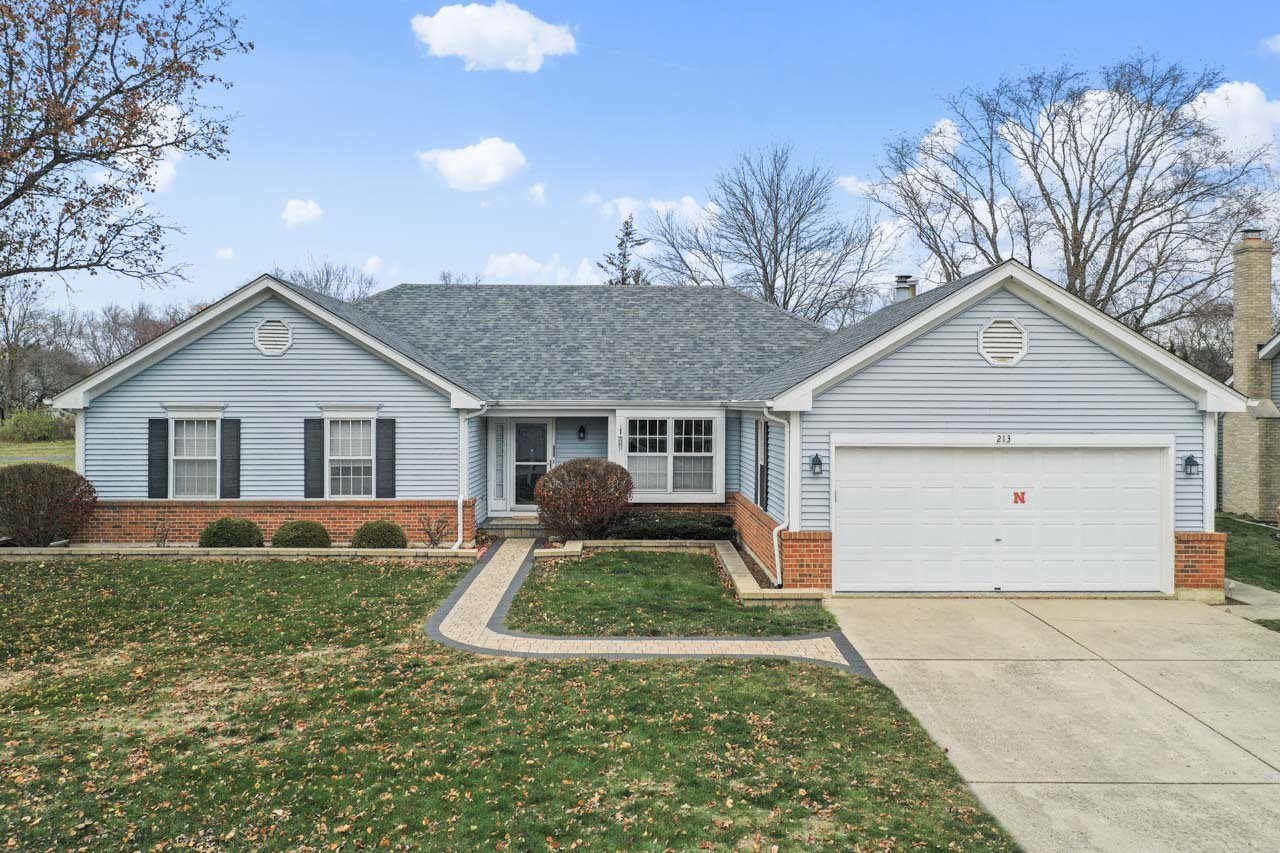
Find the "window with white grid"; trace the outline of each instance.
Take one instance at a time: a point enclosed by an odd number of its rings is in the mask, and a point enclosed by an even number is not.
[[[178,498],[216,498],[218,493],[218,421],[214,419],[177,419],[172,421],[172,455],[173,497]]]
[[[331,497],[370,497],[374,494],[373,479],[374,462],[373,441],[373,420],[328,420],[328,461],[329,493]]]
[[[628,419],[628,467],[636,491],[668,491],[669,460],[668,419]]]
[[[672,489],[676,492],[714,492],[714,421],[710,419],[673,419],[673,432]]]

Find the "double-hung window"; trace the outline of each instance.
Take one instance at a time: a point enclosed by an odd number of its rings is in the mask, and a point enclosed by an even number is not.
[[[327,466],[328,492],[330,497],[374,497],[374,424],[372,419],[333,419],[327,421]]]
[[[703,502],[724,500],[723,412],[620,412],[619,449],[634,483],[634,500],[638,502]]]
[[[217,419],[198,419],[176,418],[171,421],[171,453],[172,497],[186,499],[214,499],[218,497],[219,423]]]

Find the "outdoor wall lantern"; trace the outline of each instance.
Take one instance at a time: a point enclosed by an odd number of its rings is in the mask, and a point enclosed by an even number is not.
[[[578,439],[581,441],[586,439],[586,432],[585,425],[580,425],[578,431]]]
[[[815,475],[822,475],[823,463],[820,455],[815,454],[811,457],[810,464],[811,472]]]
[[[1192,454],[1188,454],[1183,461],[1184,473],[1188,476],[1194,476],[1198,475],[1200,467],[1199,461]]]

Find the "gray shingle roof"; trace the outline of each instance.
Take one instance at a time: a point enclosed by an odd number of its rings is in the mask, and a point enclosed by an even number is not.
[[[348,309],[364,314],[403,345],[422,355],[424,366],[443,365],[466,389],[489,400],[723,401],[733,399],[736,390],[831,336],[830,332],[736,291],[718,287],[635,287],[512,285],[405,285],[379,292]]]
[[[734,400],[766,400],[771,399],[871,342],[995,269],[998,264],[943,285],[912,298],[891,304],[853,325],[840,330],[771,371],[746,383],[738,389]]]

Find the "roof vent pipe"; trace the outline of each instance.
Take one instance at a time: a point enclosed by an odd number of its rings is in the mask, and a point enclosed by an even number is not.
[[[915,297],[916,295],[918,280],[910,275],[897,275],[895,279],[895,302],[900,302]]]

